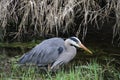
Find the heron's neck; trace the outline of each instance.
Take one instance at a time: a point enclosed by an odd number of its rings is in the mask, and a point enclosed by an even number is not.
[[[67,40],[65,40],[65,47],[68,48],[70,47],[70,42]]]
[[[70,52],[76,51],[76,49],[73,45],[72,47],[70,42],[66,40],[65,42],[65,46],[67,51]]]

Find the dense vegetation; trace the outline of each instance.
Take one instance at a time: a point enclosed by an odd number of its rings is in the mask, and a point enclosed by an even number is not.
[[[104,61],[104,65],[100,63],[99,62],[97,59],[94,59],[90,60],[90,63],[82,63],[82,61],[78,61],[78,64],[70,63],[72,64],[67,65],[67,68],[62,67],[60,71],[59,69],[56,73],[46,72],[43,70],[42,70],[36,66],[19,66],[16,61],[17,61],[19,56],[9,58],[5,59],[3,59],[7,57],[3,56],[5,57],[1,56],[3,57],[0,56],[0,60],[1,58],[2,62],[0,62],[1,65],[0,70],[0,79],[3,80],[29,80],[27,79],[32,80],[120,80],[120,72],[119,70],[120,68],[116,68],[114,64],[113,63],[114,59],[110,60],[112,59],[109,58]]]

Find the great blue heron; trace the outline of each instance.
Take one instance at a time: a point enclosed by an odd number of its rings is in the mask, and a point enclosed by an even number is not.
[[[65,41],[61,38],[53,38],[45,40],[36,46],[30,51],[23,55],[18,62],[21,64],[32,63],[32,64],[36,64],[38,66],[45,66],[51,64],[50,68],[52,69],[50,70],[56,69],[56,67],[58,67],[63,64],[66,64],[67,63],[75,57],[76,53],[76,48],[74,47],[78,47],[83,49],[89,52],[89,53],[93,53],[90,50],[85,47],[77,37],[71,37],[65,40]]]

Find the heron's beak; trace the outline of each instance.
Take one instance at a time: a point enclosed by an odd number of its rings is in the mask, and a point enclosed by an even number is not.
[[[81,43],[79,44],[81,48],[88,52],[92,54],[92,51],[91,51],[87,48]]]

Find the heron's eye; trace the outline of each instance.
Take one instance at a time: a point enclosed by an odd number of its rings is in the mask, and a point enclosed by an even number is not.
[[[73,46],[73,44],[70,44],[70,46]]]
[[[71,44],[69,45],[72,46],[77,47],[75,45]]]

